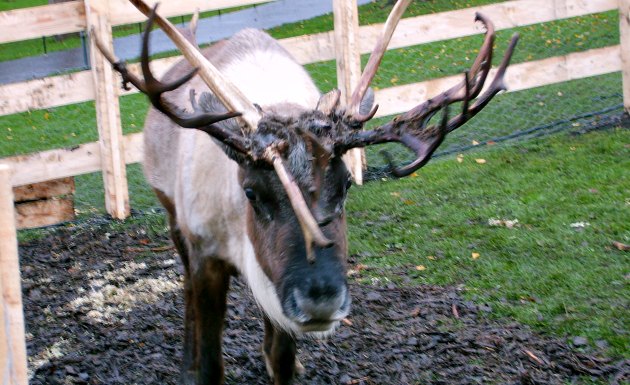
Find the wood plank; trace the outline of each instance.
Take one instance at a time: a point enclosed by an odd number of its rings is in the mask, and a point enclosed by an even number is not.
[[[40,109],[56,107],[94,100],[95,96],[92,72],[88,70],[65,75],[55,76],[18,83],[0,85],[0,116]],[[175,63],[182,59],[182,55],[152,61],[152,70],[159,78]],[[134,88],[128,91],[120,89],[121,79],[119,74],[115,73],[116,78],[115,85],[119,88],[122,95],[132,94],[139,92]],[[136,74],[141,74],[139,62],[127,65],[130,71]]]
[[[39,6],[0,12],[0,44],[48,36],[82,31],[86,30],[86,16],[83,1],[71,1],[71,2]],[[198,8],[203,12],[240,6],[264,3],[271,0],[215,0],[211,2],[203,0],[178,1],[161,2],[160,13],[167,17],[193,14]],[[143,22],[147,19],[126,0],[110,0],[108,7],[102,8],[104,12],[109,13],[113,25],[120,25],[138,22]],[[152,6],[156,1],[150,1]]]
[[[33,201],[31,202],[19,203],[15,205],[16,215],[16,224],[18,229],[28,229],[52,225],[75,219],[74,202],[72,197],[66,197],[62,198],[56,198]]]
[[[75,73],[38,79],[25,82],[0,85],[0,115],[7,115],[32,110],[42,109],[77,103],[88,101],[94,99],[94,91],[91,71],[83,71]]]
[[[82,31],[86,29],[86,22],[83,1],[72,1],[70,2],[19,9],[0,12],[0,44],[4,43],[36,38],[53,35]]]
[[[12,186],[18,186],[41,182],[49,180],[95,172],[100,170],[100,150],[98,142],[93,142],[66,149],[58,149],[39,152],[31,154],[9,157],[0,159],[0,163],[9,164],[12,168],[22,170],[18,173],[14,173],[12,177]]]
[[[349,105],[353,91],[359,83],[361,76],[361,62],[360,53],[358,49],[358,32],[359,26],[357,0],[333,0],[334,28],[335,51],[337,74],[337,88],[341,90],[341,100],[345,105]],[[351,150],[344,154],[343,159],[352,175],[355,183],[359,185],[363,185],[363,150],[358,148]]]
[[[159,14],[165,17],[169,17],[192,14],[198,9],[202,12],[210,11],[269,2],[274,0],[215,0],[211,1],[203,0],[167,1],[149,0],[145,2],[152,7],[155,3],[159,2]],[[141,13],[127,0],[108,0],[110,19],[113,25],[119,25],[146,21],[146,17]]]
[[[21,171],[12,175],[12,186],[20,186],[33,183],[37,183],[55,179],[101,171],[100,151],[99,142],[91,142],[78,146],[65,149],[57,149],[10,157],[0,159],[0,164],[6,164]],[[143,138],[141,132],[124,136],[123,139],[126,162],[131,163],[141,162],[142,158]]]
[[[73,195],[75,191],[75,184],[73,176],[59,179],[16,187],[13,188],[14,196],[14,201],[17,202],[30,201],[66,195]]]
[[[0,303],[3,308],[4,317],[0,320],[4,325],[5,334],[0,336],[6,343],[7,350],[5,366],[0,367],[0,373],[3,379],[3,384],[20,385],[27,385],[28,381],[27,372],[27,361],[24,323],[18,250],[13,194],[11,187],[11,168],[6,165],[0,165],[0,284],[2,285]]]
[[[624,108],[626,113],[630,113],[630,0],[619,0],[619,15],[620,37],[622,71],[622,83]]]
[[[506,82],[510,92],[512,92],[589,77],[621,71],[620,45],[602,48],[535,61],[511,65],[508,69],[506,75]],[[380,106],[376,116],[387,116],[407,111],[423,101],[440,93],[462,80],[462,75],[456,75],[422,82],[393,87],[376,91],[376,101]],[[494,69],[489,76],[494,76]]]
[[[506,2],[408,18],[401,20],[389,45],[389,49],[400,48],[483,33],[478,23],[474,23],[474,14],[479,11],[488,16],[495,24],[497,30],[512,28],[552,21],[561,18],[567,18],[608,11],[616,9],[616,0],[517,0]],[[334,35],[330,32],[326,32],[280,40],[282,45],[302,64],[321,61],[334,60]],[[370,53],[382,29],[382,23],[359,27],[359,48],[361,53]]]
[[[102,173],[104,183],[106,211],[113,217],[117,219],[124,219],[130,215],[128,188],[126,173],[126,166],[123,149],[122,132],[118,94],[118,82],[111,65],[99,51],[92,36],[90,40],[90,58],[94,83],[96,112],[99,137]],[[96,35],[110,52],[114,52],[113,45],[112,29],[107,15],[101,12],[109,5],[108,0],[85,0],[86,13],[92,33]]]

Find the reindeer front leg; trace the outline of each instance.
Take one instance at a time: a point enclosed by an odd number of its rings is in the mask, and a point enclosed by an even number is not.
[[[224,369],[221,345],[222,341],[222,333],[226,309],[226,297],[232,270],[228,264],[214,257],[207,257],[202,260],[198,269],[190,273],[190,293],[186,292],[186,317],[192,317],[192,320],[186,319],[186,334],[184,358],[184,381],[186,385],[219,385],[224,383]],[[188,289],[187,283],[184,288]]]
[[[296,355],[296,346],[294,338],[282,330],[276,328],[265,315],[264,317],[265,329],[265,333],[262,351],[265,361],[267,371],[269,375],[274,382],[274,385],[286,385],[291,383],[296,374],[303,374],[304,368],[300,362]]]
[[[185,304],[184,327],[184,348],[182,368],[182,383],[185,385],[196,385],[196,370],[194,370],[195,333],[195,315],[193,299],[193,288],[191,276],[190,262],[190,258],[185,238],[177,224],[175,207],[170,198],[159,189],[154,189],[158,198],[167,211],[171,238],[183,264],[184,268],[184,300]]]
[[[195,385],[195,375],[191,368],[194,368],[195,334],[195,314],[193,286],[190,271],[190,263],[187,248],[183,236],[173,220],[171,220],[171,236],[184,266],[184,300],[185,304],[184,325],[184,347],[182,369],[182,381],[184,385]]]

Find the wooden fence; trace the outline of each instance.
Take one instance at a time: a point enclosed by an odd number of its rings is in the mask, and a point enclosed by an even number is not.
[[[103,172],[107,210],[114,218],[124,218],[130,214],[125,165],[142,161],[142,133],[123,136],[120,121],[119,97],[138,90],[119,91],[119,77],[91,46],[91,70],[0,86],[0,115],[60,106],[94,100],[96,105],[99,141],[80,145],[71,149],[58,149],[0,159],[0,163],[21,171],[10,176],[10,183],[0,178],[0,182],[18,186],[99,171]],[[506,79],[511,92],[593,76],[622,71],[625,110],[630,111],[630,0],[515,0],[483,6],[402,19],[390,43],[390,49],[473,35],[483,32],[473,22],[476,10],[485,13],[500,30],[620,9],[621,44],[509,66]],[[112,48],[112,26],[142,21],[146,18],[125,0],[85,0],[4,12],[0,12],[0,43],[4,43],[87,30],[92,25]],[[281,44],[303,64],[337,59],[344,75],[338,78],[339,88],[343,90],[354,83],[359,70],[359,55],[370,51],[382,28],[382,24],[358,27],[355,1],[334,0],[336,31],[282,39]],[[377,90],[376,99],[380,106],[378,117],[402,112],[461,80],[461,75]],[[22,368],[25,358],[21,343],[13,344],[14,340],[23,341],[23,325],[10,332],[14,339],[6,340],[1,334],[8,331],[0,329],[0,361],[3,378],[5,373],[16,373],[14,384],[26,384]],[[183,0],[162,3],[160,13],[168,17],[192,13],[198,8],[204,11],[264,2],[264,0]],[[5,314],[0,311],[0,316],[8,317],[6,304],[16,304],[15,289],[7,288],[4,278],[15,269],[18,254],[13,252],[14,236],[3,231],[0,235],[0,266]],[[152,65],[158,76],[181,57],[158,59]],[[14,213],[6,208],[0,214],[0,224],[13,223]],[[4,355],[6,347],[15,349],[12,355]],[[138,73],[138,65],[131,65],[132,70]]]

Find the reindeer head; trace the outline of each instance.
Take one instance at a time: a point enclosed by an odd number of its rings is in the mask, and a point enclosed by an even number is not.
[[[247,208],[248,233],[256,252],[257,261],[272,284],[278,297],[284,320],[278,323],[298,332],[326,331],[348,314],[350,302],[345,276],[346,242],[345,199],[351,184],[351,176],[341,158],[341,152],[335,152],[335,144],[339,135],[348,129],[343,110],[339,108],[339,91],[335,90],[321,97],[316,107],[311,110],[288,102],[259,108],[260,116],[256,129],[240,135],[236,146],[225,146],[226,153],[240,165],[240,180],[245,195],[249,201]],[[204,92],[197,102],[191,94],[192,105],[199,115],[224,108],[213,95]],[[238,124],[232,119],[216,124],[231,132],[239,132]],[[369,94],[363,106],[369,109],[373,100]]]
[[[225,152],[240,165],[240,178],[244,194],[248,200],[248,232],[254,246],[258,263],[275,288],[284,318],[289,320],[288,329],[295,331],[328,331],[348,313],[350,301],[345,278],[345,260],[347,253],[344,204],[350,183],[350,175],[341,158],[349,149],[387,142],[399,142],[416,153],[416,159],[408,165],[392,169],[393,174],[399,177],[408,175],[426,164],[447,133],[459,127],[479,112],[504,87],[503,78],[518,37],[514,37],[492,82],[482,94],[483,88],[491,67],[494,26],[479,13],[477,17],[487,28],[485,40],[477,57],[462,83],[419,105],[381,126],[365,131],[363,125],[375,115],[377,105],[373,109],[369,87],[395,27],[408,1],[398,1],[386,23],[385,30],[372,55],[348,106],[340,104],[340,91],[334,90],[322,96],[318,104],[310,109],[290,104],[255,106],[232,84],[226,81],[193,44],[189,42],[166,20],[139,0],[130,0],[150,18],[143,40],[142,57],[143,81],[132,74],[96,41],[102,52],[122,75],[124,83],[129,82],[147,95],[154,106],[180,126],[204,131],[223,144]],[[197,69],[175,82],[166,84],[155,79],[150,70],[148,55],[149,30],[155,20]],[[192,78],[198,72],[214,94],[204,93],[198,98],[192,90],[189,98],[194,111],[188,113],[166,103],[161,97],[162,93],[176,89]],[[448,106],[458,102],[462,104],[462,112],[451,118],[448,113]],[[443,115],[438,123],[430,124],[430,119],[441,110]]]

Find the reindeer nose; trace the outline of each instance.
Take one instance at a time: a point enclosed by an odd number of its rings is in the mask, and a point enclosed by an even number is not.
[[[323,322],[329,322],[338,321],[344,318],[349,312],[350,299],[346,285],[336,286],[322,282],[314,282],[301,289],[296,287],[293,291],[293,297],[296,309],[300,315],[300,319],[302,323]]]

